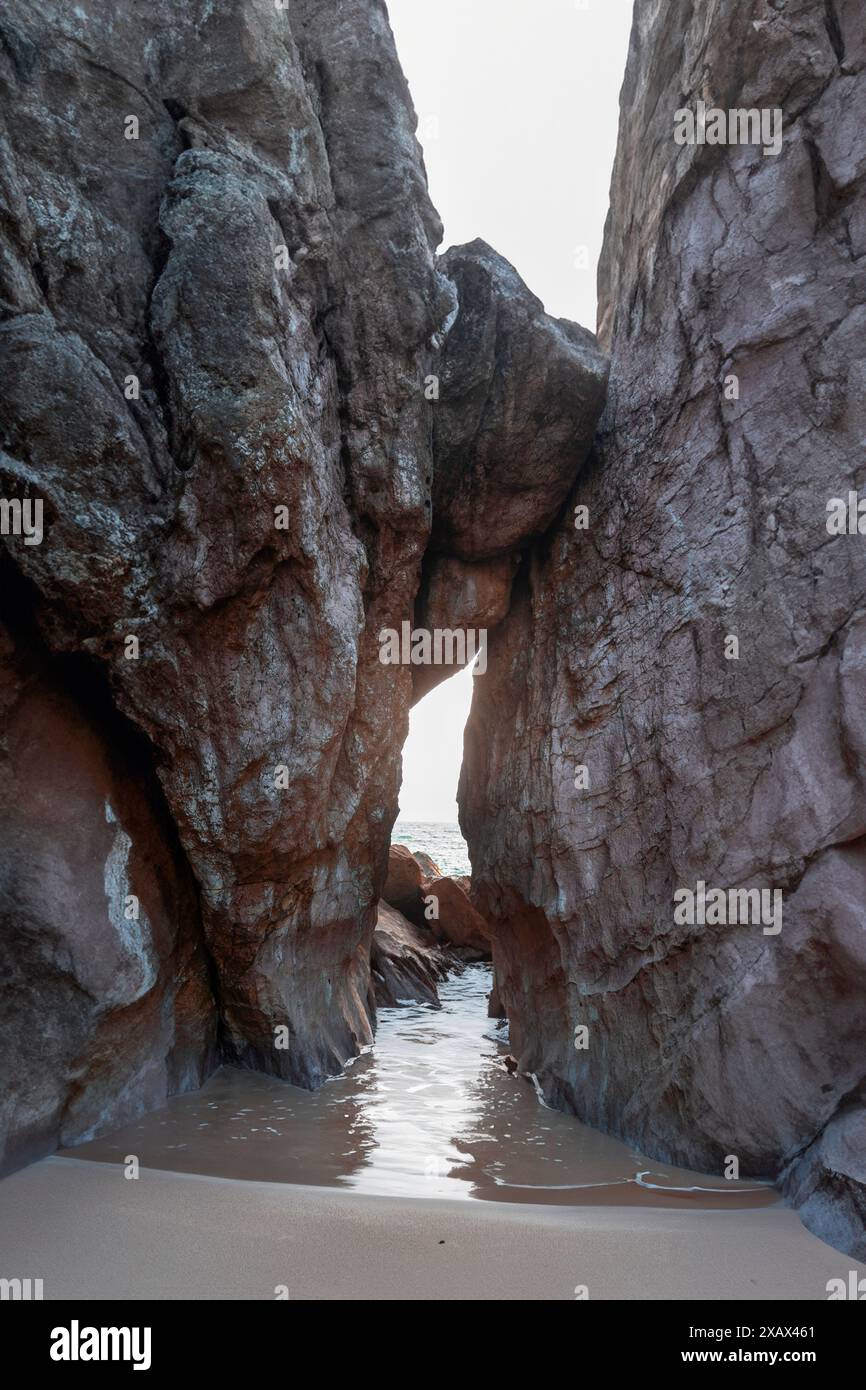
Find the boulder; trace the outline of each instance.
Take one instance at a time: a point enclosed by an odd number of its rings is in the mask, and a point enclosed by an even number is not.
[[[434,860],[425,852],[415,850],[413,854],[422,871],[425,880],[441,876],[441,870]]]
[[[672,0],[635,7],[608,224],[600,271],[600,339],[611,360],[609,397],[591,458],[563,505],[561,517],[514,583],[509,612],[490,639],[487,675],[476,684],[458,800],[473,867],[473,896],[492,928],[499,985],[521,1071],[535,1073],[548,1100],[658,1159],[715,1174],[736,1154],[742,1175],[776,1178],[793,1164],[787,1189],[817,1233],[855,1253],[865,1185],[847,1138],[861,1132],[847,1111],[862,1085],[866,1047],[866,618],[866,548],[862,536],[828,531],[828,503],[862,490],[866,397],[866,146],[852,134],[866,99],[861,7],[854,3]],[[676,145],[676,111],[713,104],[783,113],[783,144],[775,155],[753,143]],[[762,924],[675,915],[676,895],[701,883],[721,891],[757,889],[782,895],[781,931],[766,934]],[[586,1049],[573,1046],[579,1026],[588,1028]]]
[[[783,1175],[782,1186],[785,1196],[798,1210],[805,1225],[824,1240],[866,1263],[866,1103],[855,1101],[842,1109],[811,1146],[790,1165]]]
[[[457,314],[443,345],[439,364],[440,396],[434,416],[434,477],[432,549],[475,563],[502,556],[541,536],[557,514],[590,450],[606,396],[608,363],[593,334],[575,324],[549,316],[509,263],[481,240],[448,249],[440,264],[456,288]]]
[[[455,948],[464,953],[466,958],[479,959],[490,959],[491,943],[486,923],[470,900],[467,886],[472,880],[445,876],[430,880],[425,885],[426,895],[436,898],[438,906],[438,917],[430,923],[437,936],[446,940]]]
[[[384,900],[419,926],[424,926],[424,890],[425,874],[417,858],[405,845],[392,844],[389,851],[388,864],[388,874],[382,893]]]
[[[380,901],[371,950],[371,971],[375,1002],[378,1007],[392,1007],[405,1002],[428,1003],[439,1007],[437,984],[446,978],[455,963],[437,944],[431,932],[420,929],[387,903]]]

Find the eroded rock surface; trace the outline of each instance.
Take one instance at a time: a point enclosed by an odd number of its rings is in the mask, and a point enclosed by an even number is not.
[[[385,902],[418,925],[424,925],[424,884],[425,874],[421,864],[407,846],[400,844],[392,844],[389,849],[388,872],[382,894]]]
[[[480,240],[447,251],[440,264],[457,287],[458,313],[445,340],[440,362],[441,398],[433,419],[435,456],[433,549],[476,563],[504,555],[540,536],[554,519],[591,447],[606,391],[608,365],[593,334],[575,324],[550,317],[505,259]]]
[[[196,889],[141,743],[111,709],[87,668],[37,657],[0,625],[0,936],[3,945],[0,981],[0,1172],[47,1153],[62,1144],[93,1137],[163,1103],[169,1094],[201,1086],[216,1058],[217,1012],[201,930]]]
[[[473,866],[473,892],[494,928],[496,975],[522,1071],[536,1072],[549,1098],[660,1158],[722,1173],[727,1155],[737,1155],[743,1174],[775,1175],[803,1153],[787,1188],[814,1230],[855,1250],[851,1212],[862,1211],[863,1165],[834,1166],[838,1123],[859,1134],[866,1055],[866,708],[866,539],[827,533],[827,502],[859,487],[866,433],[866,147],[860,135],[866,90],[863,7],[851,1],[638,5],[623,95],[620,140],[600,282],[602,342],[611,349],[610,395],[596,451],[556,529],[518,576],[509,614],[490,640],[490,674],[476,684],[460,798]],[[674,112],[703,98],[708,106],[778,108],[785,114],[782,153],[767,157],[756,146],[676,146]],[[760,925],[676,925],[673,893],[703,881],[712,888],[762,887],[783,892],[783,930],[768,936]],[[576,506],[589,507],[589,530],[575,529]],[[575,1049],[574,1029],[588,1027],[588,1048]]]
[[[490,959],[491,945],[486,923],[470,899],[471,880],[467,877],[442,876],[429,880],[425,885],[425,894],[435,898],[438,916],[431,924],[434,932],[464,954],[464,959]]]
[[[0,493],[44,504],[42,543],[4,533],[5,554],[22,582],[27,621],[55,658],[87,658],[120,714],[139,732],[142,770],[159,779],[218,994],[222,1057],[315,1086],[371,1039],[370,952],[397,798],[413,671],[379,661],[379,632],[413,620],[432,526],[434,471],[440,481],[439,576],[455,563],[492,564],[478,586],[454,577],[451,607],[430,565],[431,622],[501,619],[508,607],[514,552],[553,516],[581,465],[601,401],[603,366],[590,334],[548,319],[508,265],[477,244],[436,263],[441,226],[430,204],[411,104],[381,0],[296,1],[286,10],[268,0],[42,6],[10,0],[0,17],[0,380]],[[108,843],[101,774],[82,814],[81,874],[101,874]],[[172,945],[167,940],[158,988],[167,1002],[139,1055],[159,1070],[169,1052]],[[70,1143],[111,1105],[80,1065],[80,1124],[67,1106],[61,1137]],[[470,506],[495,509],[497,524],[461,530],[463,452],[472,457]],[[26,904],[16,889],[4,904],[16,924],[43,907],[44,884],[32,883]],[[54,876],[55,915],[68,924],[57,950],[73,950],[66,881]],[[55,1129],[63,1097],[33,1106],[35,1128]],[[105,1003],[98,979],[76,1036],[81,1042]],[[63,858],[66,828],[48,824],[46,855]],[[498,376],[497,355],[526,375],[522,389]],[[140,1060],[120,1050],[116,1066],[136,1085]],[[80,1004],[47,999],[43,1006],[63,1019]],[[172,1083],[167,1071],[141,1092],[156,1098]],[[424,384],[439,374],[440,400],[429,400]],[[549,405],[554,415],[547,435],[534,427]],[[9,1123],[32,1127],[25,1104]],[[540,474],[529,486],[522,449]],[[38,992],[36,969],[19,987]]]
[[[455,966],[455,960],[439,947],[431,931],[419,928],[386,902],[379,903],[376,929],[373,935],[371,962],[372,983],[376,1006],[391,1007],[410,1001],[440,1006],[437,986]]]
[[[107,671],[117,704],[149,738],[167,801],[200,890],[205,933],[219,974],[226,1055],[314,1085],[372,1036],[367,1004],[370,941],[396,800],[411,673],[379,664],[377,631],[410,615],[430,524],[430,430],[422,383],[454,293],[433,262],[440,226],[428,201],[411,106],[381,4],[352,0],[336,9],[298,1],[287,14],[269,2],[41,9],[13,0],[2,17],[4,248],[0,345],[3,495],[26,488],[46,501],[46,536],[40,547],[5,538],[15,564],[34,586],[42,629],[55,651],[86,651]],[[290,1047],[274,1051],[274,1027],[289,1027]],[[138,639],[138,659],[126,659],[128,636]]]
[[[806,1224],[831,1244],[862,1260],[866,1257],[866,1108],[862,1096],[835,1116],[811,1146],[792,1163],[783,1175],[783,1191],[798,1208]]]

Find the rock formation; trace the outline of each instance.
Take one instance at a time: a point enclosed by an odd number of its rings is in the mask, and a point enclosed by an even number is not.
[[[0,1013],[0,1167],[11,1167],[160,1105],[173,1091],[201,1086],[216,1056],[217,1015],[200,923],[197,889],[181,851],[142,738],[113,710],[104,690],[80,663],[52,659],[32,637],[0,625],[0,934],[3,957],[3,1007]]]
[[[866,26],[859,1],[676,0],[637,8],[621,108],[621,130],[600,279],[600,338],[611,354],[610,395],[594,453],[562,516],[517,575],[509,614],[490,640],[488,675],[476,684],[459,800],[473,865],[473,893],[493,927],[496,971],[521,1071],[535,1072],[549,1099],[657,1157],[720,1173],[733,1154],[743,1175],[785,1175],[788,1192],[814,1230],[864,1258],[862,1141],[866,1077],[866,609],[866,539],[827,533],[828,502],[858,489],[866,434],[866,144]],[[708,108],[780,110],[785,122],[780,154],[754,145],[676,145],[675,113],[704,100]],[[673,894],[705,882],[708,889],[763,888],[782,892],[783,926],[677,924]]]
[[[442,877],[442,872],[440,868],[430,855],[422,851],[414,850],[413,856],[421,868],[423,875],[427,878]]]
[[[371,958],[371,973],[376,1007],[391,1007],[410,1001],[440,1006],[437,986],[455,967],[455,959],[437,945],[431,932],[417,927],[389,904],[380,901],[376,928],[373,935]]]
[[[74,846],[63,818],[48,816],[35,875],[13,858],[3,881],[3,915],[15,949],[4,986],[13,1009],[42,1009],[67,1059],[54,1065],[54,1094],[23,1073],[6,1116],[11,1150],[31,1153],[103,1128],[207,1072],[217,1015],[220,1057],[314,1086],[371,1040],[370,953],[397,799],[414,670],[380,661],[380,633],[430,616],[451,627],[505,617],[516,550],[547,525],[588,453],[602,401],[605,364],[588,333],[548,318],[511,268],[480,243],[435,260],[442,227],[429,201],[412,108],[381,0],[295,0],[287,10],[265,0],[65,7],[10,0],[0,17],[0,381],[0,497],[3,501],[1,617],[25,634],[24,664],[43,644],[58,730],[81,747],[57,775],[56,793],[83,828]],[[28,847],[41,792],[32,788],[12,812],[10,834]],[[136,926],[121,916],[129,881],[159,875]],[[474,458],[468,503],[495,511],[490,523],[463,527],[462,454]],[[102,1063],[123,1011],[134,1011],[142,1036]],[[531,386],[535,417],[551,416],[549,437],[526,421],[506,448]],[[7,1036],[0,1079],[31,1065]],[[43,534],[24,534],[14,515],[41,506]],[[135,748],[131,769],[114,770],[119,729]],[[19,655],[4,656],[4,689],[17,690]],[[13,738],[5,778],[17,789],[22,775]],[[441,492],[435,549],[430,550],[435,472]],[[529,484],[516,454],[527,449],[540,480]],[[497,370],[500,357],[521,366],[524,385]],[[465,566],[478,566],[478,586],[459,579]]]
[[[108,1127],[200,1080],[219,1056],[315,1086],[372,1038],[374,997],[395,998],[418,944],[378,901],[385,883],[410,703],[454,668],[383,663],[380,634],[403,627],[489,633],[488,672],[476,682],[460,805],[473,860],[473,900],[493,933],[496,978],[521,1071],[534,1072],[552,1101],[662,1157],[717,1171],[734,1154],[746,1173],[780,1175],[813,1228],[862,1255],[865,1015],[864,538],[827,533],[826,503],[856,490],[863,459],[866,303],[863,113],[866,40],[860,0],[678,0],[636,7],[601,280],[601,339],[613,365],[603,422],[607,362],[591,333],[547,316],[512,268],[481,241],[435,256],[442,229],[429,200],[411,104],[381,0],[154,3],[40,7],[9,0],[0,17],[0,501],[0,695],[2,707],[4,1022],[0,1035],[7,1165]],[[698,102],[782,112],[783,148],[674,143],[675,112]],[[782,892],[783,930],[674,921],[674,893],[700,884]],[[16,523],[35,504],[44,509],[39,540]]]
[[[418,926],[424,926],[424,874],[421,864],[407,846],[400,844],[392,844],[389,849],[388,874],[381,895],[387,903]]]
[[[433,416],[433,527],[415,619],[422,629],[493,630],[507,614],[518,555],[530,541],[542,535],[558,512],[589,453],[606,392],[608,364],[593,335],[576,324],[550,317],[508,263],[481,240],[451,249],[441,258],[440,266],[457,288],[458,313],[444,340],[438,363],[439,396]],[[428,664],[415,669],[415,701],[452,672]]]
[[[435,897],[438,916],[431,924],[433,932],[448,942],[467,959],[490,959],[491,945],[486,923],[470,899],[471,880],[467,877],[442,876],[425,882],[425,895]]]

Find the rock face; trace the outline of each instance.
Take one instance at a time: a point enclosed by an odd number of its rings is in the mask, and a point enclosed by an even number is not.
[[[850,1253],[860,1260],[866,1259],[866,1106],[855,1103],[835,1116],[803,1155],[797,1157],[783,1176],[783,1191],[798,1208],[805,1223],[831,1244]]]
[[[433,879],[425,884],[426,895],[436,897],[438,917],[432,924],[434,932],[473,959],[490,959],[491,945],[486,923],[472,903],[469,896],[471,879],[445,876]]]
[[[376,928],[373,935],[371,958],[371,973],[376,1007],[391,1007],[409,1001],[440,1006],[437,986],[454,967],[455,960],[438,947],[431,932],[420,929],[385,902],[380,902]]]
[[[828,502],[858,488],[866,433],[866,146],[859,134],[866,111],[866,32],[858,0],[715,1],[638,6],[622,100],[620,141],[600,281],[602,343],[611,350],[610,396],[596,448],[563,517],[516,578],[510,613],[490,640],[490,673],[476,685],[460,794],[461,821],[473,861],[473,891],[494,931],[496,972],[521,1070],[535,1072],[550,1099],[657,1157],[717,1172],[736,1154],[743,1174],[777,1175],[792,1162],[787,1189],[814,1230],[862,1255],[863,1169],[853,1150],[863,1122],[866,1003],[866,538],[827,534]],[[783,149],[674,144],[674,113],[703,99],[708,107],[781,109]],[[704,881],[708,888],[781,890],[783,929],[675,921],[674,894]],[[578,506],[588,507],[589,529],[576,529]]]
[[[442,257],[442,268],[457,287],[458,311],[444,344],[440,364],[441,398],[434,416],[435,455],[433,549],[470,562],[490,560],[515,551],[544,532],[557,513],[590,449],[606,393],[607,363],[592,334],[575,324],[551,318],[508,263],[481,240],[451,249]]]
[[[389,851],[388,872],[382,894],[384,901],[419,926],[424,924],[424,872],[419,861],[405,845],[392,844]]]
[[[593,335],[576,324],[550,317],[507,262],[481,240],[448,250],[439,263],[457,289],[457,307],[437,363],[440,396],[433,417],[434,438],[433,530],[414,618],[419,628],[494,631],[508,611],[518,557],[529,542],[542,534],[556,516],[590,451],[606,392],[608,365]],[[428,664],[414,670],[414,697],[416,701],[452,672]]]
[[[122,1121],[203,1078],[217,1055],[315,1086],[371,1039],[376,1004],[434,971],[423,937],[377,906],[385,882],[410,703],[449,671],[381,661],[383,631],[489,629],[488,672],[477,681],[460,797],[477,907],[494,936],[495,978],[521,1071],[535,1072],[550,1099],[659,1157],[717,1171],[735,1154],[743,1174],[777,1174],[816,1231],[862,1254],[866,937],[866,541],[827,530],[827,503],[857,490],[866,433],[866,201],[863,196],[866,37],[860,0],[677,0],[637,6],[601,279],[601,342],[611,355],[610,395],[598,435],[608,364],[591,333],[548,316],[511,267],[480,241],[434,257],[442,229],[428,199],[414,116],[381,0],[163,4],[43,6],[8,0],[0,17],[0,403],[3,992],[0,1073],[7,1166]],[[675,111],[698,103],[782,112],[783,146],[675,144]],[[782,894],[782,919],[739,925],[674,916],[675,895],[699,886]],[[39,538],[17,526],[12,505],[43,508]]]
[[[134,1090],[142,1107],[208,1068],[214,1023],[199,963],[205,952],[218,1003],[221,1057],[314,1086],[372,1037],[370,952],[397,798],[414,671],[380,661],[380,633],[412,621],[423,585],[434,622],[500,621],[507,609],[516,552],[554,516],[583,462],[602,402],[604,364],[590,334],[548,319],[509,266],[480,244],[434,259],[442,228],[429,202],[413,112],[381,0],[296,1],[281,10],[269,0],[43,6],[9,0],[0,17],[0,492],[4,505],[2,545],[27,624],[27,654],[44,642],[48,661],[83,662],[104,697],[106,729],[89,727],[87,699],[52,716],[77,739],[92,781],[74,804],[80,839],[60,816],[47,818],[39,873],[5,880],[3,911],[14,937],[18,992],[48,1015],[64,1055],[56,1095],[48,1095],[36,1042],[0,1060],[1,1079],[24,1067],[8,1123],[22,1144],[73,1140],[121,1111]],[[163,903],[146,901],[148,928],[123,935],[116,890],[103,904],[95,887],[118,844],[130,863],[165,861]],[[162,789],[157,828],[155,791],[139,808],[126,774],[109,775],[115,727],[133,730],[141,775]],[[10,504],[43,507],[40,540],[8,525]],[[81,963],[82,938],[104,940],[117,972]],[[122,1011],[136,1010],[142,1040],[112,1051]],[[461,524],[466,502],[491,509],[491,524]],[[430,550],[435,472],[439,490],[436,552]],[[467,565],[489,566],[476,586],[460,576]],[[58,958],[56,991],[39,961]],[[461,457],[473,458],[464,497]],[[525,449],[539,477],[528,484]],[[287,1026],[289,1049],[273,1044]]]
[[[3,538],[16,566],[33,587],[36,619],[54,652],[86,652],[106,671],[117,706],[147,736],[179,838],[199,887],[205,935],[218,973],[226,1056],[314,1085],[372,1036],[367,1001],[370,943],[396,802],[411,675],[378,662],[377,632],[411,614],[430,525],[431,435],[422,384],[455,293],[433,262],[440,226],[427,197],[413,114],[381,4],[351,0],[337,10],[298,0],[287,15],[269,1],[118,8],[104,0],[59,14],[14,1],[4,9],[2,55],[4,236],[0,355],[3,494],[44,498],[46,535],[41,546]],[[274,1050],[274,1027],[289,1026],[289,1050]]]
[[[164,1102],[168,1094],[201,1085],[216,1058],[217,1013],[200,925],[197,892],[139,738],[112,710],[88,669],[38,656],[0,624],[0,844],[0,934],[3,944],[3,971],[0,983],[0,1055],[4,1061],[0,1102],[0,1172],[126,1121]]]

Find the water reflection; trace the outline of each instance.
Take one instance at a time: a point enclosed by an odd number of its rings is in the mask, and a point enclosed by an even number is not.
[[[597,1203],[734,1208],[776,1202],[774,1189],[753,1182],[737,1184],[649,1161],[625,1145],[543,1106],[527,1081],[508,1075],[502,1060],[508,1050],[498,1026],[485,1017],[490,967],[476,964],[440,986],[441,1010],[414,1004],[380,1011],[376,1042],[348,1070],[313,1094],[251,1072],[223,1067],[199,1093],[173,1098],[163,1109],[100,1140],[63,1151],[67,1156],[117,1162],[134,1153],[142,1166],[255,1180],[342,1186],[369,1193],[563,1203]]]

